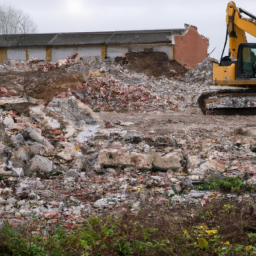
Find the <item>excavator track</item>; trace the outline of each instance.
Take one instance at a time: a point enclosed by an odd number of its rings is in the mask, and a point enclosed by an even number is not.
[[[202,111],[206,115],[256,115],[256,88],[244,88],[238,87],[226,88],[228,89],[218,87],[218,89],[202,93],[198,99],[198,104]]]

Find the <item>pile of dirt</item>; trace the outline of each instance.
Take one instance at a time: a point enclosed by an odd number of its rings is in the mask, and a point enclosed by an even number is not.
[[[149,50],[141,52],[134,52],[126,53],[125,57],[116,57],[115,60],[116,63],[123,65],[128,69],[140,73],[144,73],[149,76],[159,77],[162,76],[171,77],[183,75],[187,72],[187,69],[176,61],[174,60],[170,60],[166,53],[162,52],[155,52]]]

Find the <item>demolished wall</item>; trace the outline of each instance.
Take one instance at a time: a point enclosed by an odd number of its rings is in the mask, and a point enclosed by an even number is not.
[[[208,56],[207,51],[208,49],[209,39],[199,34],[197,30],[197,27],[193,26],[190,26],[186,33],[182,35],[176,36],[174,36],[175,43],[174,54],[174,58],[175,60],[189,69],[196,67],[197,64],[202,62]]]

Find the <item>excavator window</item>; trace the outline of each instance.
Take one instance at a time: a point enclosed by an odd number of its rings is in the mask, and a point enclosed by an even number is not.
[[[256,44],[244,43],[239,46],[238,55],[238,68],[237,77],[240,78],[256,78]]]

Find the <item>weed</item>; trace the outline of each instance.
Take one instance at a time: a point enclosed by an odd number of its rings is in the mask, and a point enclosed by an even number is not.
[[[242,187],[243,183],[241,179],[234,177],[225,177],[224,179],[214,178],[209,178],[209,182],[203,184],[198,186],[198,189],[201,190],[217,190],[217,189],[228,192],[232,191],[233,192],[240,190]]]

